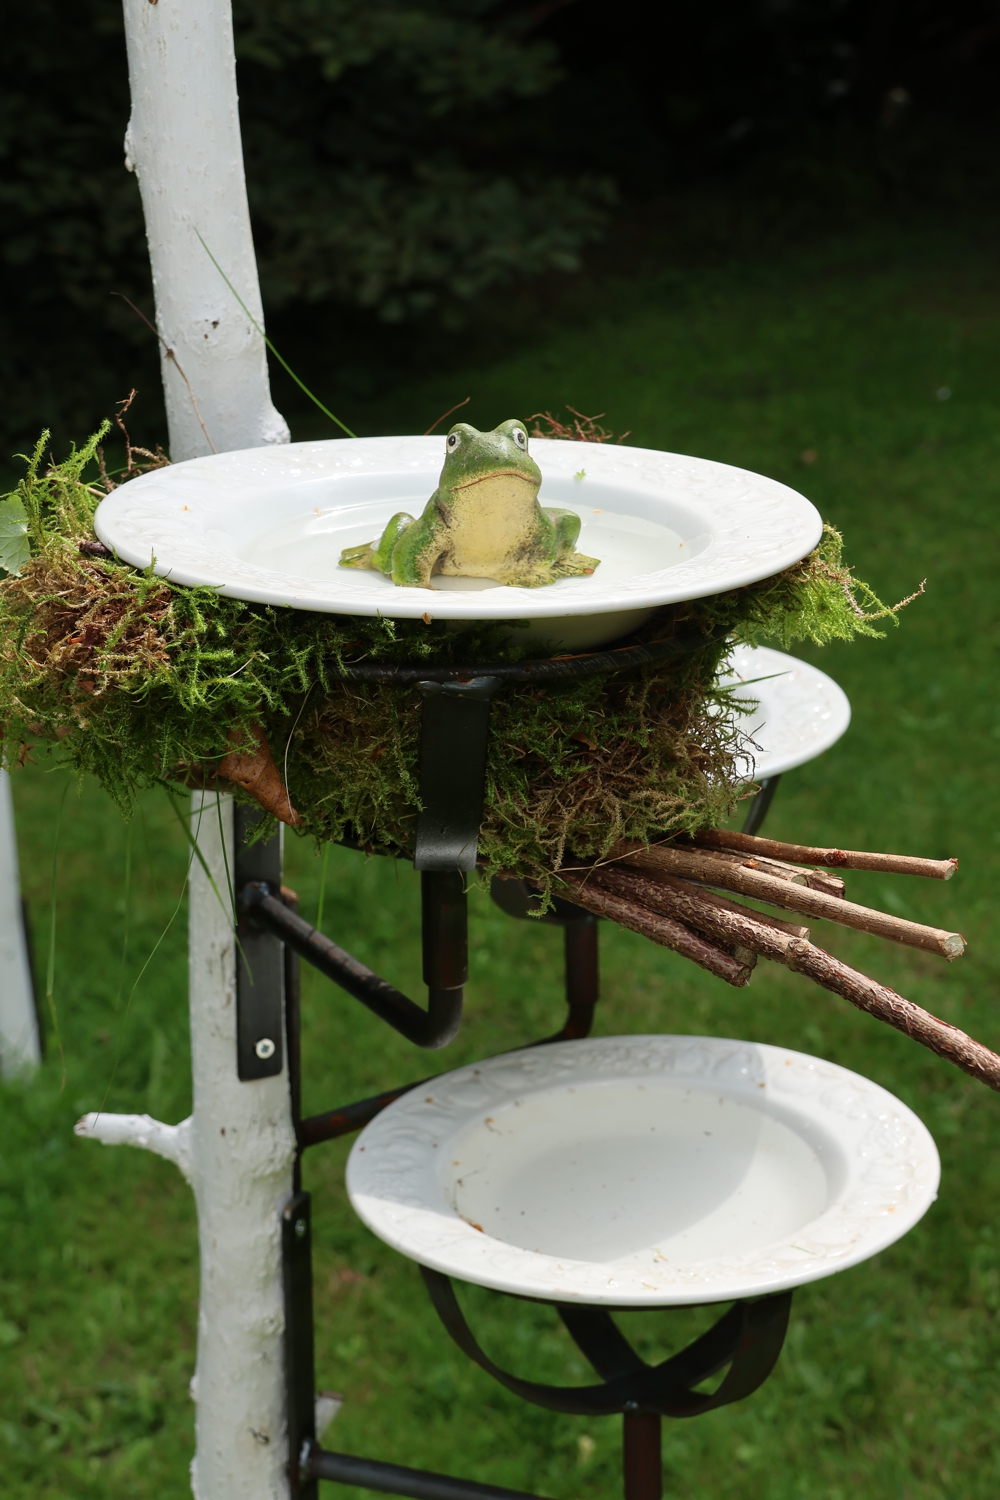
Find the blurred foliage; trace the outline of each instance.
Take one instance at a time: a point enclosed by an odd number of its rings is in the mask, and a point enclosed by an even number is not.
[[[243,91],[247,165],[265,295],[273,306],[290,298],[354,302],[392,321],[441,305],[445,315],[500,280],[549,269],[576,270],[580,247],[601,228],[612,185],[591,175],[552,176],[542,141],[526,146],[520,117],[526,103],[549,91],[560,77],[553,45],[525,36],[525,21],[506,21],[489,0],[433,0],[430,5],[368,3],[356,0],[237,0],[235,14]]]
[[[267,315],[297,361],[322,345],[339,351],[334,379],[348,396],[405,371],[455,361],[457,346],[490,323],[496,344],[527,316],[504,288],[531,276],[567,274],[601,231],[618,192],[612,255],[633,259],[654,201],[681,241],[656,251],[690,261],[745,248],[747,236],[783,237],[885,204],[974,205],[995,192],[997,95],[992,83],[1000,44],[1000,0],[718,0],[710,7],[625,0],[614,8],[585,0],[235,0],[236,44],[250,198]],[[126,57],[118,0],[40,1],[9,10],[0,60],[0,360],[0,462],[52,425],[58,444],[95,423],[134,384],[141,389],[139,441],[164,439],[156,350],[148,332],[110,291],[122,291],[150,312],[151,294],[137,182],[123,168],[122,140],[129,110]],[[708,214],[689,199],[708,190],[725,206]]]
[[[628,192],[696,183],[716,174],[797,215],[806,207],[840,214],[853,202],[870,200],[876,192],[952,198],[982,191],[986,179],[995,187],[996,92],[993,84],[1000,45],[1000,6],[996,0],[719,0],[710,7],[628,0],[615,7],[613,23],[600,0],[578,0],[541,30],[558,42],[567,76],[557,107],[573,96],[579,129],[587,117],[587,146],[594,164],[612,171]]]

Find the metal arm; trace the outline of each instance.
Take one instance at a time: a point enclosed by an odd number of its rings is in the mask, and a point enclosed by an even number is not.
[[[425,873],[422,878],[424,901],[424,974],[428,987],[428,1007],[426,1011],[289,909],[280,896],[266,881],[249,881],[238,894],[238,909],[256,925],[271,932],[296,953],[416,1045],[428,1049],[440,1049],[454,1038],[461,1023],[464,985],[467,975],[465,928],[465,895],[460,874]]]

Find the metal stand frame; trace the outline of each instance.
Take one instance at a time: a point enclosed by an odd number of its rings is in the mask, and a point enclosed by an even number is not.
[[[422,694],[419,812],[414,866],[421,872],[423,975],[428,992],[426,1011],[298,916],[295,896],[281,887],[281,835],[247,845],[247,836],[262,817],[258,809],[238,808],[235,883],[238,894],[237,1067],[241,1081],[279,1074],[287,1051],[297,1155],[293,1194],[282,1216],[290,1475],[292,1500],[317,1500],[320,1478],[420,1500],[538,1500],[521,1492],[324,1450],[316,1441],[310,1194],[301,1190],[301,1152],[316,1144],[360,1129],[396,1098],[427,1080],[422,1079],[302,1120],[300,1103],[299,958],[307,961],[420,1048],[435,1050],[448,1044],[458,1031],[468,970],[466,874],[475,869],[492,698],[505,680],[524,682],[635,668],[709,643],[701,636],[585,656],[477,670],[358,667],[358,676],[412,683]],[[786,1333],[791,1292],[736,1303],[712,1328],[684,1350],[653,1368],[643,1362],[620,1333],[608,1309],[552,1302],[564,1325],[599,1377],[599,1385],[563,1388],[537,1384],[502,1370],[485,1355],[467,1325],[448,1277],[421,1266],[429,1295],[450,1336],[471,1359],[507,1388],[533,1403],[556,1412],[623,1416],[623,1469],[626,1500],[661,1500],[660,1418],[698,1415],[751,1394],[772,1371]],[[560,1030],[533,1045],[588,1036],[599,994],[597,921],[593,916],[560,897],[541,920],[564,928],[568,1017]],[[526,882],[493,880],[490,893],[502,909],[514,917],[530,917],[539,895]],[[745,827],[759,828],[774,794],[778,777],[763,783]],[[699,1393],[695,1387],[727,1366],[729,1371],[714,1394]]]

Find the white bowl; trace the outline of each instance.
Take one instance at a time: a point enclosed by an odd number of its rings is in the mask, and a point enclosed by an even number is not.
[[[627,1036],[572,1041],[515,1052],[447,1073],[397,1100],[364,1129],[348,1158],[347,1187],[354,1209],[373,1232],[403,1254],[429,1267],[480,1285],[531,1297],[626,1306],[689,1304],[728,1300],[791,1288],[857,1264],[895,1242],[921,1218],[935,1198],[941,1170],[934,1142],[917,1116],[879,1085],[831,1063],[773,1046],[690,1036]]]
[[[236,598],[326,612],[471,622],[484,619],[530,621],[532,637],[576,650],[604,643],[636,629],[658,605],[717,593],[772,575],[802,558],[818,543],[822,520],[809,500],[776,481],[716,462],[637,448],[533,439],[529,447],[542,472],[541,503],[572,509],[582,517],[579,550],[602,559],[594,574],[532,589],[496,585],[489,580],[437,579],[433,590],[397,587],[378,572],[338,567],[342,548],[376,538],[391,515],[401,509],[418,514],[436,487],[444,455],[444,439],[435,436],[345,439],[252,449],[199,458],[148,473],[118,489],[100,503],[95,520],[97,535],[126,561],[184,584],[211,585]]]
[[[776,776],[807,762],[829,749],[848,729],[851,717],[850,703],[845,693],[830,677],[809,664],[772,649],[741,646],[734,649],[724,665],[719,682],[733,688],[735,698],[758,706],[740,719],[740,728],[760,747],[738,769],[746,781]]]

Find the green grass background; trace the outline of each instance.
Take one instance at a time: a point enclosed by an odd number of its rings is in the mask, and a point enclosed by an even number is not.
[[[830,950],[998,1047],[996,897],[999,873],[997,661],[1000,283],[994,254],[971,236],[896,227],[740,267],[609,277],[523,331],[512,301],[509,336],[470,350],[468,362],[342,415],[360,431],[421,430],[453,401],[472,395],[464,416],[480,427],[568,402],[632,433],[629,441],[743,464],[803,489],[847,536],[849,557],[886,599],[929,584],[887,640],[811,653],[849,692],[855,721],[836,749],[785,779],[768,830],[796,840],[961,857],[961,874],[948,885],[853,874],[852,896],[967,934],[971,950],[958,965],[816,924]],[[106,1107],[179,1120],[189,1108],[184,905],[125,1009],[127,995],[183,890],[186,851],[165,797],[147,796],[129,831],[94,785],[67,795],[56,855],[55,994],[67,1062],[64,1089],[56,1046],[33,1084],[0,1087],[0,1489],[13,1500],[179,1500],[188,1494],[197,1285],[196,1230],[190,1193],[172,1166],[141,1152],[76,1141],[72,1121],[102,1103],[122,1044]],[[774,1377],[750,1400],[699,1420],[666,1424],[664,1450],[670,1500],[898,1500],[995,1497],[999,1484],[1000,1099],[912,1043],[788,972],[761,964],[748,991],[735,992],[640,938],[605,926],[598,1034],[655,1031],[737,1036],[804,1049],[856,1069],[897,1093],[928,1123],[944,1159],[941,1198],[907,1239],[867,1264],[796,1293],[791,1333]],[[428,1306],[415,1268],[382,1246],[353,1219],[342,1186],[347,1143],[328,1143],[306,1156],[306,1185],[315,1192],[318,1383],[347,1394],[329,1445],[561,1497],[601,1500],[620,1494],[618,1421],[557,1418],[509,1397],[452,1347]],[[474,893],[468,1021],[439,1066],[456,1065],[553,1030],[561,1014],[560,933],[509,920]],[[422,1073],[429,1061],[340,993],[305,975],[305,1109],[328,1107]],[[339,941],[403,988],[419,993],[419,910],[411,869],[332,850],[324,925]],[[488,1349],[524,1373],[559,1380],[584,1374],[552,1314],[474,1291],[467,1298]],[[65,777],[35,764],[14,775],[23,876],[44,974],[56,819]],[[707,1321],[704,1312],[629,1316],[628,1327],[649,1354],[676,1347]],[[320,862],[290,838],[287,877],[315,913]],[[126,840],[131,839],[132,882],[125,888]],[[326,435],[309,419],[296,436]]]

